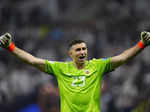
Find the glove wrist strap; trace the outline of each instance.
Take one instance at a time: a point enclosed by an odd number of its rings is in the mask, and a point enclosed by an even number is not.
[[[141,39],[138,43],[139,48],[144,49],[145,47],[144,43],[143,43]]]
[[[13,52],[15,48],[15,44],[12,42],[11,42],[8,48],[9,51],[12,52]]]

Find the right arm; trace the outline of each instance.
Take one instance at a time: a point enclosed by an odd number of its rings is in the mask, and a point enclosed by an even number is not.
[[[13,44],[11,35],[8,33],[5,34],[1,36],[0,37],[0,46],[7,49],[14,55],[19,59],[24,62],[32,66],[37,68],[42,71],[45,72],[45,61],[46,60],[35,57],[21,49],[17,47]]]
[[[32,55],[17,47],[16,46],[12,52],[12,54],[16,56],[17,58],[26,63],[37,68],[42,71],[45,72],[45,60],[43,59],[38,58]]]

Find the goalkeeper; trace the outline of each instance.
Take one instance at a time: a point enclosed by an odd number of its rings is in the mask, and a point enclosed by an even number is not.
[[[69,49],[68,51],[69,55],[72,59],[72,61],[68,62],[64,62],[50,61],[43,59],[37,58],[21,49],[15,46],[16,45],[12,42],[12,38],[10,34],[8,33],[5,34],[0,37],[0,43],[1,47],[7,49],[18,58],[28,64],[42,71],[52,75],[56,76],[58,84],[60,95],[61,108],[61,112],[100,112],[100,93],[101,81],[104,74],[104,73],[109,72],[115,69],[121,65],[125,63],[136,56],[138,54],[146,47],[150,44],[150,33],[148,32],[141,32],[141,39],[137,44],[130,48],[126,50],[119,55],[104,59],[103,58],[97,59],[87,60],[87,57],[88,51],[86,43],[82,40],[73,40],[69,45]]]

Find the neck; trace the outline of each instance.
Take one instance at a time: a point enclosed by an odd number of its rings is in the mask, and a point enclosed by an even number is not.
[[[79,63],[73,62],[73,63],[77,69],[83,69],[85,67],[85,63]]]

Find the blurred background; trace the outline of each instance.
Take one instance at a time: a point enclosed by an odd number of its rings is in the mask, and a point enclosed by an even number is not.
[[[10,32],[12,35],[16,45],[21,48],[37,57],[50,60],[67,61],[70,59],[67,53],[67,49],[68,41],[78,38],[85,40],[88,45],[89,55],[89,59],[96,58],[111,57],[120,54],[121,52],[134,45],[140,40],[140,32],[144,30],[150,31],[150,1],[148,0],[0,0],[0,35],[4,34],[6,32]],[[47,75],[25,64],[13,56],[6,50],[0,48],[0,112],[59,112],[59,94],[56,79],[50,75]],[[150,81],[150,48],[146,48],[143,52],[134,59],[121,67],[110,73],[109,73],[103,78],[101,99],[101,108],[102,112],[150,112],[150,87],[149,89]]]

